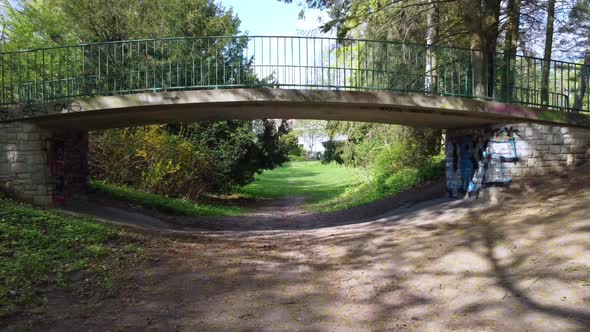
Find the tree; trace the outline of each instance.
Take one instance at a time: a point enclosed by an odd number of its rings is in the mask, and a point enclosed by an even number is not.
[[[433,0],[428,0],[430,7],[428,10],[427,26],[428,25],[427,31],[426,44],[428,48],[426,56],[425,74],[426,76],[426,91],[431,91],[436,90],[436,58],[434,52],[432,50],[432,46],[438,42],[439,34],[439,25],[440,7],[437,1]]]
[[[296,120],[295,127],[296,131],[300,134],[300,138],[304,141],[304,145],[308,145],[309,151],[306,152],[315,152],[321,145],[321,139],[328,136],[326,130],[327,122],[320,120]]]
[[[521,0],[508,0],[506,11],[507,21],[505,34],[504,51],[504,59],[502,71],[502,92],[504,100],[508,102],[512,101],[514,93],[514,81],[515,77],[514,69],[516,65],[516,59],[515,59],[519,37]]]
[[[575,0],[572,9],[569,13],[567,21],[559,30],[565,36],[559,40],[560,47],[571,54],[571,50],[577,50],[578,53],[583,55],[582,68],[581,66],[579,81],[572,109],[577,110],[582,110],[585,94],[586,96],[590,75],[590,2],[583,0]]]
[[[474,69],[474,77],[475,85],[473,88],[475,96],[485,97],[489,97],[493,95],[495,70],[494,65],[499,27],[501,0],[495,0],[482,1],[478,0],[467,0],[462,3],[462,12],[467,30],[468,30],[472,55],[472,65]]]
[[[549,0],[547,4],[547,25],[545,38],[545,42],[543,63],[542,70],[541,87],[541,91],[542,105],[549,105],[549,77],[551,65],[551,60],[553,40],[554,29],[555,11],[555,0]]]

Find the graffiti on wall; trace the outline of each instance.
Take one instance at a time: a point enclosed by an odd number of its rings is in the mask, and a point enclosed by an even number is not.
[[[519,132],[511,127],[487,131],[480,135],[468,135],[451,138],[447,143],[447,151],[448,155],[446,168],[447,182],[447,190],[450,196],[455,197],[467,194],[471,196],[477,196],[481,188],[492,186],[507,186],[513,181],[505,175],[504,163],[518,161],[516,146],[516,140]]]
[[[35,104],[32,103],[28,104],[24,104],[0,107],[0,120],[10,120],[40,116],[52,114],[70,113],[83,111],[83,109],[80,103],[76,101],[62,101],[57,103]]]

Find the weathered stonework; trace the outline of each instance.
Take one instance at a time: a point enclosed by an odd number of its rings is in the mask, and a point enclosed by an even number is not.
[[[60,142],[65,147],[63,157],[64,173],[63,182],[63,192],[64,198],[70,198],[85,192],[88,174],[86,156],[88,148],[88,137],[86,132],[63,132],[47,130],[30,123],[22,122],[11,122],[7,123],[0,123],[0,190],[14,197],[37,205],[48,206],[59,204],[60,201],[56,195],[56,186],[58,179],[54,173],[55,169],[52,154],[52,148],[56,142]]]
[[[585,128],[557,126],[539,124],[521,123],[515,124],[496,125],[482,128],[468,129],[454,129],[447,130],[446,144],[447,162],[447,183],[452,186],[456,186],[464,181],[461,175],[461,165],[455,165],[457,142],[461,142],[464,138],[470,138],[484,142],[490,139],[494,130],[500,129],[511,129],[514,134],[517,160],[501,162],[505,176],[514,182],[533,177],[550,174],[563,174],[573,167],[579,166],[590,161],[590,130]]]

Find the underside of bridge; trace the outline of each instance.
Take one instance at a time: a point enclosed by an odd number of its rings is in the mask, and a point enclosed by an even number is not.
[[[91,97],[34,105],[21,106],[10,109],[11,120],[0,122],[0,173],[1,189],[19,198],[44,206],[60,204],[86,192],[87,175],[88,131],[150,124],[188,122],[207,120],[252,119],[270,118],[338,120],[387,123],[423,127],[447,129],[447,176],[449,193],[454,194],[465,191],[474,170],[467,169],[465,161],[476,157],[478,145],[491,141],[501,144],[511,142],[507,151],[494,151],[498,157],[493,166],[498,172],[489,176],[489,181],[501,185],[542,173],[560,172],[590,160],[590,119],[584,114],[551,111],[477,100],[415,94],[399,94],[391,92],[366,92],[322,90],[244,89],[182,91]],[[500,134],[503,142],[498,141]]]
[[[251,119],[269,118],[335,120],[387,123],[430,128],[467,128],[507,122],[528,122],[551,123],[590,127],[590,117],[576,113],[556,112],[505,104],[468,99],[416,94],[401,94],[390,92],[369,92],[322,90],[256,89],[219,89],[135,94],[115,96],[90,97],[23,107],[14,109],[13,117],[27,117],[27,121],[46,128],[60,128],[89,130],[126,127],[149,124],[186,122],[206,120]]]

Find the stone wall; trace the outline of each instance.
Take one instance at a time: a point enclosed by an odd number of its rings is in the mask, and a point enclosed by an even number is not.
[[[494,167],[501,167],[504,177],[515,182],[540,175],[553,174],[562,174],[572,167],[579,166],[590,160],[590,129],[536,124],[507,124],[481,128],[467,129],[447,130],[446,145],[447,161],[446,174],[448,192],[454,195],[453,188],[459,186],[463,187],[467,181],[463,176],[465,168],[470,167],[469,163],[464,161],[461,166],[461,157],[457,155],[458,150],[465,151],[460,144],[472,144],[474,159],[481,158],[481,153],[487,146],[489,154],[489,140],[495,141],[497,133],[502,131],[505,138],[513,138],[515,143],[516,159],[503,158],[500,165],[499,159]],[[474,160],[474,173],[477,169],[477,160]]]
[[[88,136],[86,132],[65,132],[43,129],[33,124],[22,122],[12,122],[8,123],[0,123],[0,190],[14,197],[38,205],[47,206],[58,205],[67,199],[77,196],[86,192],[88,175],[87,166]],[[55,147],[62,147],[61,155],[55,151]],[[55,155],[60,155],[62,160],[56,163]]]

